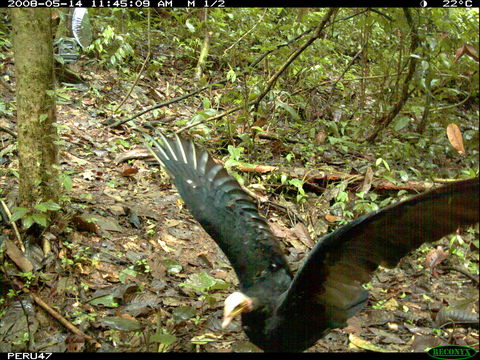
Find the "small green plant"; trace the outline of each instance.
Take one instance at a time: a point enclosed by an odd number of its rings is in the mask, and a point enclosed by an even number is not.
[[[152,237],[156,234],[156,230],[153,228],[149,229],[146,231],[146,233],[148,236],[152,236]]]
[[[126,61],[134,55],[134,51],[128,40],[130,40],[128,34],[119,35],[111,25],[107,25],[97,36],[96,40],[89,46],[89,50],[95,51],[100,57],[100,63],[106,64],[109,63],[115,67],[123,67]]]
[[[297,178],[293,178],[288,180],[288,184],[296,188],[297,191],[296,200],[298,203],[302,203],[306,201],[308,197],[303,188],[303,186],[304,182],[301,180]]]
[[[212,277],[205,272],[197,273],[191,275],[185,282],[180,284],[190,296],[196,296],[200,295],[198,299],[208,306],[212,306],[216,304],[217,300],[214,295],[215,291],[219,290],[223,290],[229,288],[230,284],[221,279],[217,279]]]
[[[81,266],[85,265],[90,266],[94,266],[98,264],[99,260],[98,258],[93,256],[93,253],[90,247],[83,247],[73,243],[67,241],[63,241],[63,246],[71,250],[71,258],[65,257],[61,259],[62,263],[68,266]]]
[[[134,270],[134,266],[133,265],[125,269],[120,272],[119,277],[120,282],[124,284],[127,282],[128,278],[136,278],[137,274],[138,275],[137,271]]]
[[[230,287],[230,284],[221,279],[217,279],[212,277],[205,272],[193,274],[184,282],[179,285],[183,287],[188,290],[192,290],[199,293],[203,295],[208,295],[211,291],[226,289]]]
[[[36,275],[30,272],[26,273],[20,273],[20,276],[24,279],[24,283],[25,287],[29,288],[32,282],[36,277]]]
[[[72,266],[74,265],[74,261],[72,259],[66,258],[62,258],[61,260],[63,264],[67,265],[68,266]]]
[[[107,181],[107,185],[112,188],[116,188],[118,184],[119,183],[113,180],[108,182]]]
[[[73,187],[73,182],[70,176],[73,172],[74,171],[65,171],[59,174],[59,181],[63,188],[68,192],[70,192]]]
[[[35,223],[44,227],[47,227],[49,223],[49,211],[57,211],[61,209],[60,205],[55,202],[51,201],[47,201],[45,202],[41,202],[34,205],[34,209],[30,209],[23,207],[16,207],[13,209],[13,213],[10,220],[12,222],[19,220],[21,220],[24,228],[27,229],[31,227]]]
[[[117,144],[123,146],[123,147],[128,149],[129,148],[132,146],[129,142],[121,138],[118,138],[116,141]]]
[[[145,273],[149,273],[151,271],[150,266],[148,263],[147,259],[141,259],[136,262],[136,267],[138,267]]]
[[[381,300],[377,301],[374,305],[373,303],[372,308],[377,309],[381,309],[385,308],[384,303],[385,305],[386,300]]]
[[[9,289],[7,293],[7,296],[11,298],[19,295],[20,293],[20,292],[13,289]]]
[[[377,201],[378,195],[374,193],[365,194],[364,192],[360,192],[355,194],[360,200],[357,200],[355,203],[354,210],[360,214],[365,214],[379,209],[379,206],[375,203],[376,199]]]
[[[339,226],[345,223],[350,219],[353,219],[354,215],[353,212],[347,209],[348,200],[349,200],[348,194],[345,190],[346,188],[346,184],[342,183],[341,183],[336,186],[337,187],[336,191],[337,191],[335,198],[335,202],[332,206],[332,209],[336,208],[340,208],[342,212],[342,218],[339,222]]]
[[[170,346],[176,341],[177,341],[177,337],[176,336],[169,333],[166,329],[162,329],[158,328],[157,333],[151,336],[150,339],[151,342],[154,342],[159,344],[158,349],[159,352],[167,352]]]
[[[77,325],[86,324],[84,323],[94,322],[97,320],[98,314],[94,313],[89,313],[78,311],[72,314],[75,319],[73,320],[73,324]]]
[[[28,343],[29,339],[29,335],[28,332],[26,332],[21,335],[20,335],[18,340],[16,341],[12,341],[12,344],[15,345],[22,345]]]
[[[229,145],[227,149],[229,154],[229,158],[226,160],[224,165],[226,169],[229,169],[242,163],[240,159],[245,151],[245,147],[235,147],[231,145]]]

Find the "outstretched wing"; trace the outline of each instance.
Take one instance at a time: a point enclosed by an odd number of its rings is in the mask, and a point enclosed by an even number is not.
[[[345,326],[346,320],[360,310],[366,303],[368,295],[361,285],[369,281],[373,272],[378,266],[393,267],[409,252],[426,242],[431,242],[453,232],[461,225],[473,224],[479,221],[479,178],[467,180],[456,182],[413,197],[407,200],[384,208],[361,217],[336,231],[321,238],[312,250],[305,262],[297,273],[279,309],[280,313],[288,314],[295,313],[304,316],[313,312],[319,317],[317,324],[325,329]]]
[[[195,218],[216,242],[227,256],[237,275],[242,287],[250,287],[257,281],[261,280],[273,272],[283,269],[290,273],[287,263],[276,239],[265,220],[258,212],[257,206],[245,192],[234,178],[230,176],[222,166],[215,163],[208,153],[197,148],[192,141],[183,139],[176,136],[174,140],[161,135],[162,144],[152,139],[156,149],[149,148],[152,153],[164,166],[171,176],[176,187],[187,207]]]

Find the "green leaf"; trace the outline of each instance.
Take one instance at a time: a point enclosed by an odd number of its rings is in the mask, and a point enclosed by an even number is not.
[[[109,294],[109,295],[104,296],[91,300],[90,303],[92,305],[102,305],[106,307],[115,308],[119,306],[119,305],[115,300],[115,298],[113,294]]]
[[[69,192],[71,191],[73,187],[73,183],[71,178],[66,174],[61,174],[59,178],[62,185],[67,192]]]
[[[277,101],[276,104],[277,105],[282,108],[286,110],[291,116],[294,120],[298,120],[297,121],[301,119],[297,112],[296,112],[294,108],[289,105],[282,102]]]
[[[395,122],[394,129],[397,131],[399,131],[406,127],[409,124],[410,120],[407,116],[402,116]]]
[[[386,160],[382,159],[382,161],[385,167],[388,171],[391,171],[390,167],[389,166],[389,165]]]
[[[126,278],[129,276],[135,278],[137,275],[137,271],[133,270],[134,269],[127,268],[120,272],[119,277],[120,282],[124,284],[126,283]]]
[[[61,209],[61,206],[57,203],[53,201],[47,201],[41,204],[48,210],[51,211],[57,211]]]
[[[32,217],[34,221],[34,222],[42,226],[47,227],[48,223],[48,216],[44,213],[35,213],[31,215],[33,216]]]
[[[48,115],[46,114],[40,114],[39,118],[39,122],[42,123],[46,120],[48,119]]]
[[[190,32],[193,32],[191,33],[195,32],[195,28],[193,24],[192,25],[189,19],[188,19],[185,24]]]
[[[12,210],[14,210],[10,220],[11,222],[16,221],[24,217],[29,211],[27,208],[21,207],[16,207]]]
[[[211,103],[209,99],[205,97],[205,98],[202,99],[202,103],[203,109],[210,109],[211,107]]]
[[[175,322],[178,323],[185,321],[195,316],[196,312],[194,308],[190,306],[181,306],[174,309],[172,314]]]
[[[230,284],[221,279],[215,279],[216,283],[212,286],[211,285],[210,290],[224,290],[229,288],[230,286]]]
[[[109,328],[124,331],[131,331],[138,330],[142,328],[141,324],[136,320],[132,319],[110,316],[111,317],[106,317],[98,320],[100,321],[98,322]]]
[[[299,179],[293,178],[295,179],[291,179],[288,181],[290,185],[291,185],[297,188],[297,190],[303,189],[303,182]]]
[[[170,345],[177,340],[177,337],[173,335],[166,333],[164,334],[155,334],[150,337],[150,340],[164,345]]]
[[[232,69],[228,71],[226,77],[228,81],[235,82],[236,80],[236,72]]]
[[[194,290],[202,294],[207,294],[208,290],[213,290],[217,288],[224,288],[225,284],[229,285],[222,280],[216,279],[204,272],[193,274],[184,282],[180,285]]]
[[[171,274],[177,274],[181,272],[183,268],[182,269],[182,265],[177,262],[176,260],[170,259],[164,259],[162,262],[163,264],[166,268],[168,273]]]
[[[245,149],[246,148],[240,147],[235,147],[231,145],[228,145],[227,149],[230,155],[233,160],[239,161],[241,156]]]
[[[24,228],[27,229],[31,227],[33,225],[34,221],[33,217],[31,216],[25,216],[27,217],[22,217],[22,223]]]
[[[403,170],[400,170],[399,173],[401,180],[405,182],[409,180],[409,177],[407,172]]]
[[[34,208],[37,210],[41,212],[46,212],[47,210],[46,206],[42,203],[38,203],[40,204],[36,204],[35,203]]]
[[[217,337],[212,334],[204,334],[197,336],[193,337],[190,341],[194,344],[199,345],[204,345],[210,342],[218,341],[218,337]]]

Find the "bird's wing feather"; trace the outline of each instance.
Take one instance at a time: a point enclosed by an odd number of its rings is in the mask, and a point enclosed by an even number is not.
[[[361,286],[370,280],[372,273],[378,266],[393,267],[410,251],[418,247],[423,243],[435,241],[448,234],[453,232],[461,225],[473,224],[479,221],[479,178],[456,182],[413,197],[405,201],[391,205],[380,210],[366,215],[356,220],[319,240],[296,275],[279,309],[280,313],[309,312],[322,309],[329,314],[327,321],[332,328],[344,326],[346,320],[360,310],[366,302],[368,293]]]
[[[257,206],[245,192],[234,178],[230,176],[222,166],[215,163],[210,155],[205,151],[197,149],[193,142],[176,136],[175,140],[166,138],[161,134],[162,144],[152,139],[155,149],[148,147],[152,153],[164,166],[172,177],[175,185],[190,212],[221,248],[228,258],[236,272],[242,287],[248,287],[275,271],[283,269],[290,273],[287,263],[276,239],[265,220],[258,212]]]

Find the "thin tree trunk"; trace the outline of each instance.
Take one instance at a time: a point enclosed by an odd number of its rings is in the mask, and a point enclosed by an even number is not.
[[[31,209],[37,202],[56,201],[59,195],[58,184],[57,152],[55,144],[57,133],[54,125],[56,120],[55,107],[51,13],[51,9],[24,9],[12,9],[13,37],[15,62],[19,166],[19,192],[21,205]]]

